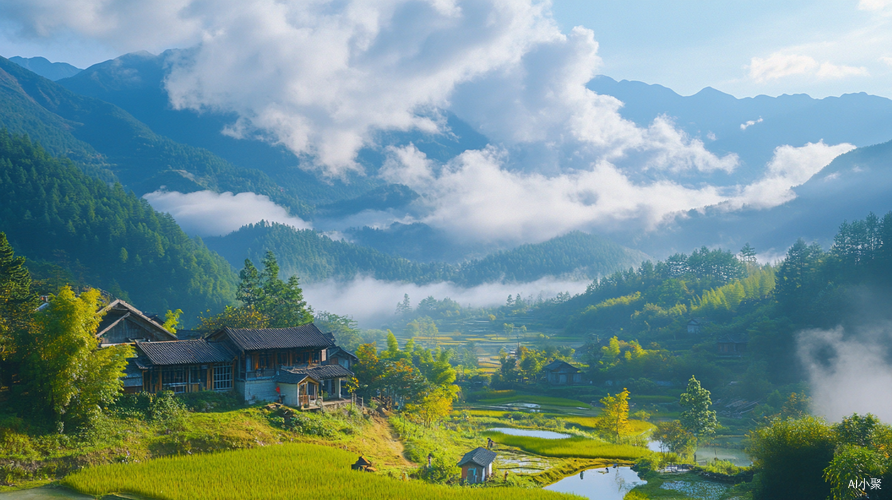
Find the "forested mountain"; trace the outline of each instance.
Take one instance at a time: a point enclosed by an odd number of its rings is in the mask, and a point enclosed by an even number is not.
[[[45,78],[55,81],[73,76],[82,71],[81,69],[67,63],[61,62],[51,62],[43,57],[37,57],[25,58],[16,56],[9,60]]]
[[[299,216],[310,213],[311,209],[260,171],[237,168],[206,150],[178,143],[156,133],[122,109],[112,104],[76,94],[5,59],[0,57],[0,125],[15,134],[27,134],[54,155],[67,155],[92,175],[108,180],[117,179],[126,187],[141,195],[162,188],[183,192],[203,190],[242,192],[248,191],[266,195]]]
[[[239,167],[261,169],[279,184],[310,204],[330,204],[350,198],[361,202],[365,193],[382,185],[382,181],[373,176],[349,175],[346,180],[337,178],[322,181],[313,173],[301,168],[302,163],[313,159],[299,158],[281,146],[257,140],[238,139],[222,134],[221,130],[235,121],[237,116],[206,110],[200,113],[189,110],[176,110],[171,107],[164,84],[172,59],[189,56],[187,51],[170,50],[158,55],[142,52],[129,54],[91,66],[77,75],[59,82],[71,91],[112,103],[124,109],[157,132],[178,142],[207,149]],[[391,144],[413,144],[433,159],[446,161],[469,147],[482,149],[488,141],[468,125],[450,114],[446,114],[446,124],[452,133],[447,136],[436,136],[422,133],[380,132],[376,141],[381,147],[363,149],[356,160],[370,171],[376,171],[384,161],[384,146]],[[361,208],[367,209],[375,207],[370,205]]]
[[[111,185],[83,174],[70,160],[53,158],[39,146],[24,138],[0,130],[0,216],[0,230],[6,234],[15,251],[33,261],[41,261],[59,266],[81,283],[99,287],[136,305],[143,310],[161,313],[169,309],[181,308],[186,314],[183,319],[190,321],[200,312],[219,309],[235,300],[236,276],[228,263],[205,247],[201,240],[191,240],[169,215],[156,213],[146,201],[124,190],[120,184]]]
[[[207,246],[223,255],[233,266],[240,267],[246,257],[257,263],[269,249],[275,253],[283,273],[298,275],[304,283],[330,279],[350,279],[358,274],[372,276],[380,280],[422,283],[441,281],[451,281],[464,286],[472,286],[489,282],[522,282],[533,281],[548,276],[572,276],[576,278],[592,278],[639,264],[648,257],[643,253],[625,248],[601,237],[576,232],[535,245],[523,245],[514,249],[453,265],[438,263],[418,263],[343,241],[337,241],[311,230],[297,230],[289,226],[262,222],[246,226],[226,236],[205,238]]]

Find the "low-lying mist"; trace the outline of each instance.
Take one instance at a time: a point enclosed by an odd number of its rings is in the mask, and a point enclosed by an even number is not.
[[[832,421],[839,421],[843,417],[856,412],[860,414],[871,413],[887,422],[892,421],[892,400],[889,396],[889,391],[892,386],[892,322],[881,322],[868,326],[846,328],[842,327],[826,330],[808,330],[800,332],[797,337],[798,355],[808,374],[812,392],[812,409],[815,414],[821,415]]]
[[[340,282],[332,280],[303,286],[305,300],[317,311],[328,311],[336,314],[352,316],[362,328],[378,328],[386,325],[393,320],[397,304],[403,300],[404,294],[408,294],[413,307],[429,295],[439,300],[448,297],[465,307],[487,307],[505,304],[508,295],[520,294],[525,298],[531,295],[535,298],[551,298],[562,292],[579,293],[585,290],[589,281],[564,281],[551,278],[543,278],[534,282],[522,283],[488,283],[465,289],[449,282],[443,282],[421,285],[410,283],[387,282],[368,277],[358,277],[348,282]]]

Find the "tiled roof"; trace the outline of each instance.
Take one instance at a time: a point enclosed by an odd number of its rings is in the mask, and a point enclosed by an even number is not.
[[[269,349],[314,348],[327,348],[334,344],[313,324],[302,325],[303,326],[285,328],[251,329],[238,329],[225,327],[212,335],[216,338],[222,332],[240,348],[245,351]]]
[[[323,365],[310,368],[294,368],[287,371],[297,373],[303,373],[311,375],[315,380],[325,380],[337,378],[353,377],[354,373],[338,364],[334,364],[330,365]]]
[[[305,379],[310,378],[318,383],[320,381],[312,376],[310,374],[292,371],[284,371],[279,373],[276,377],[275,381],[279,383],[292,384],[297,384],[301,382]]]
[[[549,371],[565,370],[569,369],[576,373],[579,369],[572,365],[562,360],[554,360],[542,368],[542,370]]]
[[[197,340],[168,341],[160,342],[137,342],[136,346],[151,365],[173,365],[219,363],[231,361],[237,356],[221,342],[209,342],[203,339]],[[143,356],[137,357],[137,363],[144,364]]]
[[[468,463],[472,463],[482,467],[488,466],[496,457],[496,453],[488,449],[481,447],[479,447],[465,454],[462,459],[458,462],[457,466],[462,466]]]
[[[356,362],[358,362],[358,359],[356,355],[338,346],[335,346],[328,348],[327,357],[330,359],[337,356],[350,358]]]

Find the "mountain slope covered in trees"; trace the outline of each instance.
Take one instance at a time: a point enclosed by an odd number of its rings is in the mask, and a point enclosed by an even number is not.
[[[29,259],[50,263],[68,271],[78,282],[102,288],[137,305],[140,309],[162,313],[171,308],[181,308],[190,319],[206,309],[218,310],[235,300],[236,276],[227,262],[209,250],[198,240],[190,239],[169,215],[156,213],[146,201],[124,190],[120,184],[110,185],[82,174],[70,160],[53,158],[39,146],[3,131],[0,135],[0,230],[5,232],[15,251]]]
[[[46,147],[51,154],[68,156],[92,175],[107,180],[117,179],[125,186],[140,195],[163,188],[183,192],[206,190],[256,193],[265,195],[277,203],[287,207],[296,215],[307,215],[312,209],[299,201],[297,196],[280,187],[265,174],[257,170],[238,168],[206,150],[178,143],[156,133],[122,109],[112,104],[73,93],[60,85],[33,73],[6,59],[0,59],[0,125],[15,134],[25,134]]]
[[[463,286],[472,286],[490,282],[522,282],[533,281],[548,276],[571,276],[577,278],[592,278],[639,264],[648,257],[640,252],[623,247],[601,237],[575,232],[538,244],[522,246],[458,264],[428,263],[415,262],[344,241],[337,241],[311,230],[298,230],[286,225],[264,222],[246,226],[226,236],[205,238],[207,246],[222,255],[235,267],[241,266],[246,257],[257,263],[271,249],[276,255],[284,274],[297,274],[304,283],[330,279],[350,279],[359,274],[372,276],[380,280],[424,283],[447,280]]]

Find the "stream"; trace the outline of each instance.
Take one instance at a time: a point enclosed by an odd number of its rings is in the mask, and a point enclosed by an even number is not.
[[[590,499],[605,500],[622,500],[627,493],[636,486],[647,482],[638,477],[637,473],[633,471],[628,467],[612,467],[608,469],[589,469],[572,476],[567,477],[543,489],[552,491],[576,494]]]

